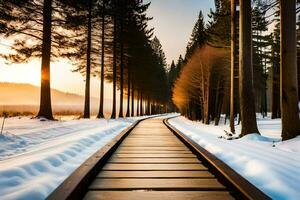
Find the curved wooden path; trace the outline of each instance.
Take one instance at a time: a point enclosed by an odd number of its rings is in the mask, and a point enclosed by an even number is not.
[[[152,199],[181,200],[207,199],[216,200],[239,199],[270,199],[252,185],[246,181],[246,186],[244,179],[230,170],[227,172],[224,166],[225,174],[218,171],[218,160],[216,160],[216,166],[209,161],[207,157],[200,154],[194,145],[178,134],[172,131],[163,123],[163,119],[157,119],[153,118],[141,122],[121,136],[110,148],[115,148],[110,152],[106,151],[106,154],[101,153],[95,154],[93,162],[99,164],[90,164],[89,162],[82,166],[51,195],[48,199],[71,199],[100,200],[145,200]],[[241,187],[231,182],[232,175],[241,185]],[[105,160],[95,161],[98,155],[99,158],[108,155]],[[85,175],[86,171],[92,171],[94,175]],[[250,196],[244,192],[245,188],[249,188]],[[89,165],[97,166],[87,170],[86,169]],[[78,179],[88,177],[83,181],[77,181]],[[66,197],[65,193],[69,193]]]

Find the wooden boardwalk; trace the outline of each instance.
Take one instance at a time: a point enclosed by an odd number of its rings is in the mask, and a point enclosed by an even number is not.
[[[178,139],[163,123],[163,119],[148,119],[137,125],[124,140],[116,150],[90,185],[84,199],[89,200],[95,199],[104,200],[143,200],[154,199],[179,200],[202,199],[221,200],[234,199],[231,191],[218,180],[187,146]]]

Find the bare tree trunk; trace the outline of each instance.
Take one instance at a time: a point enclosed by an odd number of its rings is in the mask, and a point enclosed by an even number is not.
[[[296,30],[296,0],[281,0],[280,3],[281,27],[281,44],[280,46],[281,58],[280,75],[281,73],[280,81],[281,110],[282,128],[282,139],[285,140],[293,138],[300,135],[300,122],[299,118],[298,97],[298,92],[297,67]]]
[[[134,85],[134,80],[132,79],[131,87],[132,87],[131,91],[132,95],[131,93],[131,100],[132,98],[131,103],[131,117],[134,117],[134,112],[135,114],[134,109],[135,111],[134,107],[134,103],[135,99],[134,94],[134,88],[135,90]]]
[[[235,109],[235,101],[234,103],[235,97],[235,92],[234,94],[235,88],[234,90],[235,82],[234,80],[235,76],[235,64],[236,46],[236,0],[231,0],[231,76],[230,95],[230,129],[232,133],[235,133],[234,121],[235,115],[234,117],[235,112],[234,107]]]
[[[116,84],[117,74],[116,76],[117,70],[117,52],[117,22],[116,15],[115,13],[114,20],[114,25],[113,42],[113,101],[111,118],[114,119],[116,118]]]
[[[51,103],[51,96],[50,75],[50,67],[51,47],[51,43],[52,21],[52,0],[46,0],[44,1],[43,12],[43,36],[42,53],[41,74],[41,81],[40,106],[39,111],[37,117],[44,117],[50,120],[53,120],[52,108]]]
[[[140,116],[139,106],[140,108],[139,102],[140,94],[140,90],[138,87],[137,100],[137,116]]]
[[[272,114],[271,117],[272,119],[279,118],[280,118],[280,97],[279,90],[280,92],[279,81],[279,74],[280,74],[279,70],[279,66],[277,66],[275,61],[273,61],[272,74],[272,86],[271,109]],[[275,57],[275,52],[273,49],[273,57]]]
[[[146,114],[148,115],[152,114],[150,112],[150,98],[148,95],[147,104],[147,109]]]
[[[239,71],[239,84],[240,102],[241,120],[242,124],[241,135],[242,136],[253,133],[259,133],[257,126],[255,109],[253,81],[253,74],[252,51],[252,44],[251,9],[251,1],[247,0],[240,0],[240,48]]]
[[[103,108],[104,106],[104,65],[105,47],[105,1],[103,0],[102,11],[102,27],[101,44],[101,68],[100,93],[100,98],[99,111],[98,113],[97,118],[104,118]]]
[[[143,91],[141,88],[140,93],[140,116],[143,116],[144,115],[143,110]]]
[[[123,32],[123,20],[121,19],[120,27],[121,37],[120,35],[121,43],[120,52],[121,56],[120,61],[120,99],[119,116],[121,118],[123,118],[123,105],[124,83],[124,49]]]
[[[131,74],[129,66],[128,67],[128,75],[127,80],[128,78],[127,83],[127,106],[126,117],[130,117],[130,82]]]

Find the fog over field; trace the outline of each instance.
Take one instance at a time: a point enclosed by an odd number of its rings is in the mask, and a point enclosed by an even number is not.
[[[38,111],[40,88],[29,84],[9,83],[0,83],[0,114],[4,111],[11,112],[16,112],[28,114],[34,114]],[[79,115],[82,113],[84,104],[84,97],[76,94],[69,93],[63,92],[55,89],[51,89],[53,112],[60,115]],[[91,101],[91,110],[92,114],[96,115],[99,105],[99,99],[92,96]],[[111,99],[105,99],[105,105],[104,109],[106,114],[109,114],[111,110]]]

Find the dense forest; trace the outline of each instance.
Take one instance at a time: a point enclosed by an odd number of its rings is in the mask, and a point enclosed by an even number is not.
[[[50,69],[51,62],[65,57],[72,62],[75,72],[81,73],[85,78],[85,100],[83,118],[90,118],[90,82],[91,76],[99,77],[100,99],[98,118],[103,118],[104,90],[105,81],[113,83],[113,104],[111,118],[139,115],[161,113],[166,107],[169,91],[167,87],[166,59],[159,40],[153,34],[153,30],[146,25],[151,18],[147,16],[146,12],[150,4],[139,0],[128,1],[124,0],[17,0],[0,0],[0,36],[13,41],[10,53],[0,55],[9,63],[24,63],[36,58],[41,58],[41,83],[40,108],[37,117],[44,117],[48,119],[53,119],[51,102]],[[120,108],[118,114],[116,109],[117,99],[117,88],[120,92]],[[123,108],[123,100],[127,97],[127,109]]]
[[[256,121],[256,113],[260,113],[264,118],[270,110],[272,119],[282,118],[282,139],[292,138],[300,134],[299,108],[298,110],[300,75],[300,29],[298,17],[299,5],[294,1],[264,0],[244,1],[230,0],[215,0],[215,9],[208,14],[209,22],[205,22],[201,11],[194,27],[184,56],[180,56],[177,62],[172,63],[169,74],[169,84],[172,90],[173,107],[190,119],[195,120],[202,120],[203,123],[208,124],[212,121],[218,126],[221,114],[225,114],[225,118],[230,118],[231,133],[235,132],[235,118],[242,126],[241,135],[245,135],[250,133],[259,132]]]

